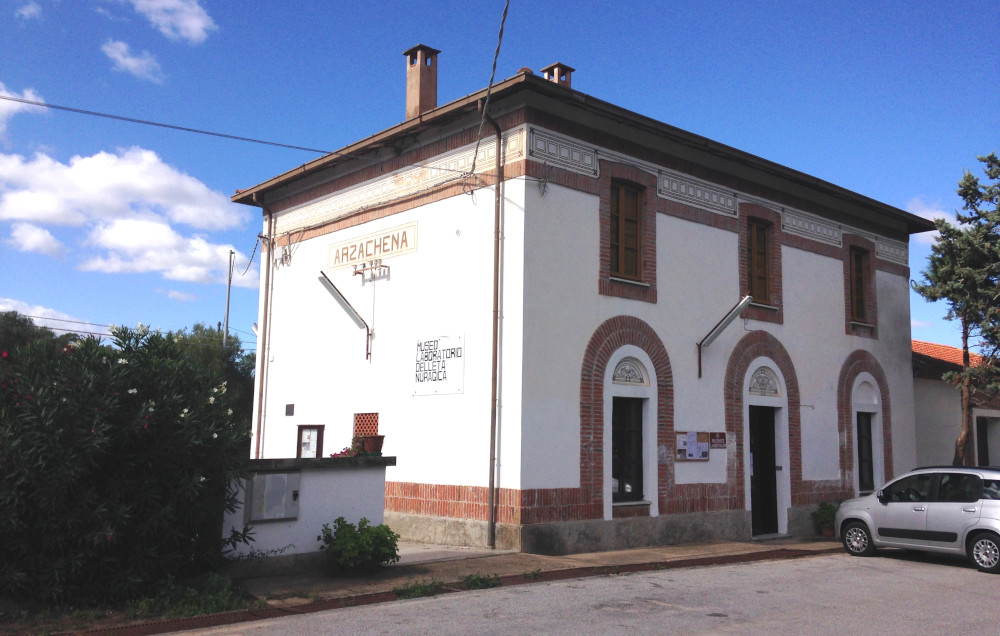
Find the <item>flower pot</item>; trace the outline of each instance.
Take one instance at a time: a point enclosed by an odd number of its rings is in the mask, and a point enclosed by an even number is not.
[[[370,436],[366,436],[362,438],[363,450],[365,454],[374,455],[380,455],[384,440],[384,435],[372,435]]]

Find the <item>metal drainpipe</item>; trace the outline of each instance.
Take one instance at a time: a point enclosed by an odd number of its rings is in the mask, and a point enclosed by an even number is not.
[[[258,402],[255,459],[260,459],[262,454],[261,443],[264,423],[263,412],[265,389],[265,384],[267,377],[267,351],[269,327],[269,314],[271,290],[271,276],[273,253],[273,244],[271,240],[274,234],[274,215],[268,212],[264,206],[259,200],[258,193],[254,193],[252,198],[255,205],[259,205],[264,213],[268,215],[268,226],[267,235],[261,240],[267,242],[267,252],[268,256],[265,275],[264,304],[260,329],[258,352],[261,357],[260,364],[260,376],[258,380]]]
[[[496,536],[495,484],[498,399],[498,362],[500,310],[500,293],[499,282],[500,278],[501,216],[501,187],[503,182],[502,145],[502,131],[494,119],[484,111],[485,117],[493,127],[496,133],[496,168],[494,236],[493,313],[492,352],[491,402],[490,454],[489,473],[488,507],[489,513],[487,544],[489,548],[495,548]],[[483,110],[483,102],[479,101],[479,109]]]

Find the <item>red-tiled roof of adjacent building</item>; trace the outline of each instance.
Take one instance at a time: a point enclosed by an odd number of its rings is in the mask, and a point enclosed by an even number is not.
[[[911,340],[911,344],[913,353],[928,357],[946,363],[961,366],[963,362],[962,350],[959,348],[933,343],[915,340]],[[973,367],[981,362],[981,356],[970,352],[970,363]]]

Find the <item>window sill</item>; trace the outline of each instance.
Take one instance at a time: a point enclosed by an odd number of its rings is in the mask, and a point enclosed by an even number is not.
[[[755,302],[751,301],[749,305],[751,307],[758,309],[776,312],[780,311],[780,307],[774,305]]]
[[[875,325],[870,323],[855,320],[851,320],[849,325],[853,328],[859,328],[875,330]]]
[[[650,514],[651,506],[650,501],[638,500],[636,501],[614,502],[612,509],[612,519],[618,519],[641,518],[648,518]]]
[[[614,276],[610,276],[609,280],[613,282],[627,284],[639,287],[646,288],[650,288],[651,284],[631,279],[623,278]]]

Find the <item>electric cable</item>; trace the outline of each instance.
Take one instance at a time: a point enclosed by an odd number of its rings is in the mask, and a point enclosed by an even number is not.
[[[498,42],[495,50],[490,78],[483,106],[481,120],[472,162],[471,167],[468,174],[474,176],[476,164],[478,156],[478,150],[482,139],[484,126],[492,88],[494,81],[497,63],[498,58],[502,42],[505,22],[508,12],[510,0],[506,0],[501,20],[498,36]],[[500,149],[499,147],[495,150],[499,155]]]
[[[254,143],[341,157],[351,157],[349,153],[317,149],[216,132],[153,121],[134,118],[49,103],[0,94],[0,99],[22,103],[33,106],[53,109],[138,124],[164,128],[179,131],[218,137],[233,140]],[[418,163],[412,166],[427,168],[447,172],[467,174],[462,170]]]
[[[258,246],[260,245],[261,235],[258,235],[256,240],[255,245],[247,266],[245,270],[240,274],[240,278],[241,277],[245,276],[250,267],[252,263]]]
[[[235,140],[324,154],[340,154],[329,151],[298,146],[221,133],[145,120],[64,106],[6,95],[0,95],[0,99],[22,103],[34,106],[61,110],[75,113],[100,117],[121,121],[159,127],[181,131],[218,137]]]

